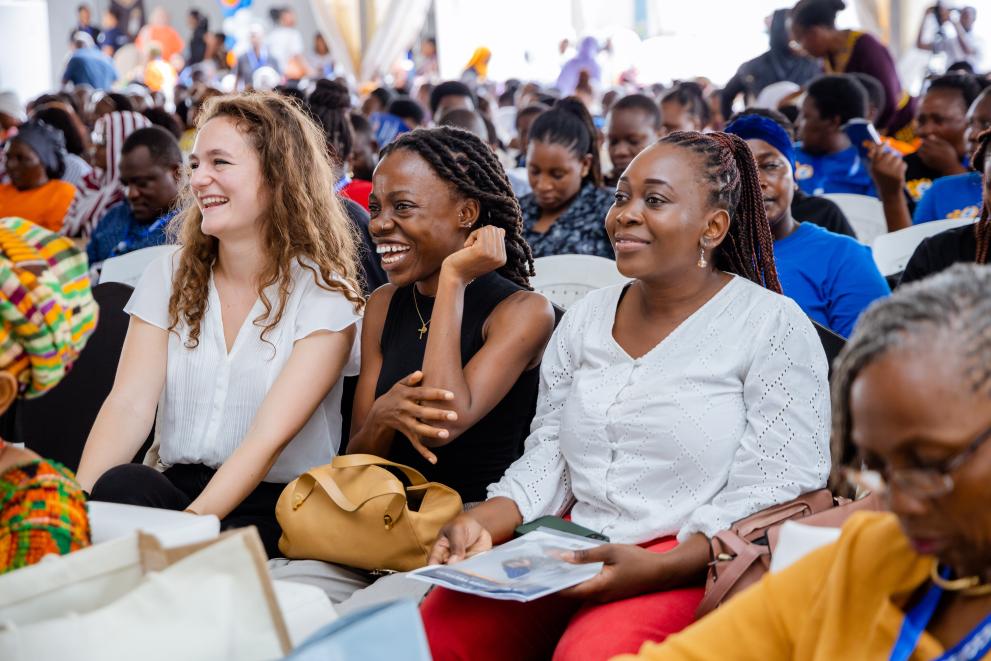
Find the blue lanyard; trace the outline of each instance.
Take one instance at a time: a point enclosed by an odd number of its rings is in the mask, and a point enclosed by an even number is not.
[[[907,613],[890,657],[890,661],[908,661],[916,647],[919,639],[932,617],[944,592],[938,585],[932,585],[921,601]],[[934,661],[972,661],[983,658],[991,649],[991,613],[956,645]]]

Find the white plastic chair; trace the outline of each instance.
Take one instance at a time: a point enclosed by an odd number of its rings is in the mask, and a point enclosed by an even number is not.
[[[106,259],[102,264],[102,270],[100,274],[99,282],[119,282],[132,286],[136,286],[148,264],[160,256],[174,252],[179,248],[175,245],[164,245],[145,248],[116,257]]]
[[[923,223],[879,236],[875,240],[872,247],[874,259],[881,273],[886,276],[894,275],[903,271],[915,250],[924,239],[944,231],[973,223],[975,219],[969,218],[958,219],[954,218]]]
[[[531,280],[531,285],[555,304],[566,309],[593,290],[628,281],[618,270],[613,260],[593,255],[567,254],[538,258],[534,261],[536,274]]]
[[[882,204],[877,198],[856,194],[831,193],[821,196],[836,203],[847,218],[861,243],[869,246],[873,244],[875,238],[888,232]]]

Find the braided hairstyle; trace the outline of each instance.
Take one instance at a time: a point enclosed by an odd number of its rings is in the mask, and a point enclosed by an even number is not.
[[[984,198],[979,219],[975,226],[977,248],[975,261],[979,264],[988,264],[989,250],[991,243],[991,200]],[[991,148],[991,128],[982,132],[976,139],[977,146],[971,159],[972,167],[983,176]],[[987,189],[988,182],[983,180],[983,188]]]
[[[602,187],[603,181],[599,152],[598,132],[591,116],[585,105],[576,97],[571,96],[557,101],[552,109],[540,114],[531,126],[528,136],[528,142],[540,141],[549,144],[558,144],[568,148],[581,160],[587,155],[591,155],[591,164],[588,172],[582,181],[583,185],[590,182],[597,187]]]
[[[318,81],[308,100],[308,108],[311,115],[325,132],[328,151],[337,166],[346,163],[352,151],[354,140],[349,115],[351,107],[350,92],[341,82],[323,79]]]
[[[745,141],[738,136],[721,132],[703,133],[691,131],[678,131],[665,136],[658,142],[680,146],[699,156],[701,160],[702,179],[709,188],[709,204],[713,207],[727,209],[731,222],[725,239],[713,252],[713,262],[717,269],[744,277],[770,290],[780,293],[781,288],[775,267],[771,229],[767,219],[755,160]]]
[[[862,314],[853,333],[836,360],[832,383],[832,434],[833,474],[831,480],[834,488],[842,488],[840,469],[851,462],[855,454],[851,437],[850,394],[853,383],[865,367],[896,347],[918,346],[943,352],[947,346],[953,356],[961,361],[960,376],[964,386],[974,393],[991,394],[991,298],[986,294],[991,288],[991,267],[960,263],[932,277],[898,287],[890,297],[879,299]]]
[[[415,153],[425,160],[439,177],[456,190],[459,195],[478,200],[480,207],[478,226],[491,225],[505,230],[507,263],[498,270],[499,274],[526,289],[531,289],[528,278],[535,274],[530,246],[523,237],[521,211],[506,174],[494,151],[479,138],[466,130],[444,126],[433,128],[422,128],[400,135],[381,151],[380,161],[396,151],[405,150]]]

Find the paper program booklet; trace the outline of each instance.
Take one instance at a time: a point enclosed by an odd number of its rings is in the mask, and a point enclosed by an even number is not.
[[[555,593],[583,582],[595,576],[601,571],[603,563],[573,564],[562,559],[562,553],[596,547],[604,542],[545,528],[541,528],[488,551],[451,565],[434,565],[421,568],[410,573],[409,577],[461,592],[494,599],[527,602]]]

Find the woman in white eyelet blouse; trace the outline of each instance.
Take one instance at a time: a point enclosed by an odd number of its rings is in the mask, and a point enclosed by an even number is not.
[[[744,516],[824,486],[829,472],[829,395],[825,354],[812,324],[796,304],[781,294],[773,264],[773,248],[752,153],[736,135],[681,132],[666,137],[637,156],[621,177],[605,225],[616,252],[618,269],[633,282],[592,292],[566,312],[543,355],[537,411],[522,455],[488,491],[489,500],[446,524],[431,555],[431,562],[453,562],[507,540],[517,525],[547,515],[570,515],[571,522],[605,535],[613,542],[568,558],[575,562],[604,562],[598,576],[555,596],[524,604],[498,604],[443,589],[433,590],[421,610],[435,660],[517,658],[599,659],[637,650],[645,640],[660,640],[690,624],[702,595],[709,537]]]
[[[278,554],[279,527],[273,510],[284,485],[312,466],[329,463],[340,446],[342,377],[358,372],[357,334],[364,303],[359,292],[356,246],[343,211],[330,189],[333,177],[321,130],[294,104],[274,93],[215,98],[204,107],[190,163],[189,182],[178,218],[182,248],[149,265],[125,310],[132,316],[114,385],[92,428],[78,471],[80,483],[99,500],[217,515],[224,528],[255,525],[270,556]],[[154,424],[159,468],[129,463]]]

